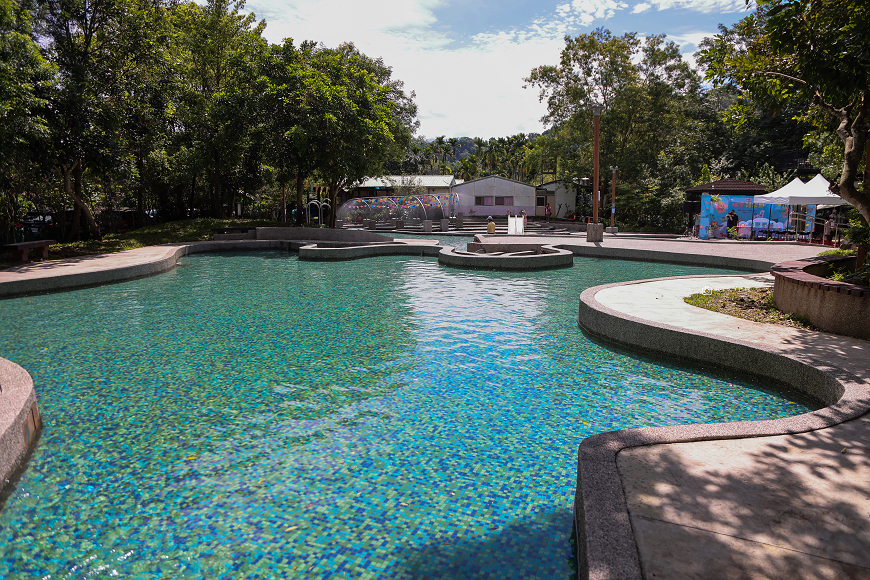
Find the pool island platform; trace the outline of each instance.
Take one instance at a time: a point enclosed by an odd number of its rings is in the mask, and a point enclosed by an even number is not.
[[[685,361],[746,371],[757,376],[791,378],[829,406],[818,411],[781,420],[639,429],[604,433],[585,439],[580,447],[576,515],[580,577],[596,579],[685,578],[870,578],[870,363],[870,342],[827,334],[747,321],[688,306],[681,297],[709,288],[773,285],[772,276],[696,276],[632,282],[589,288],[581,298],[579,322],[586,332],[619,344],[679,357]],[[158,245],[112,254],[27,264],[0,271],[0,298],[64,290],[128,280],[171,270],[181,256],[201,252],[292,248],[286,240],[239,240]],[[571,251],[575,256],[669,262],[766,272],[773,264],[815,256],[821,248],[791,243],[704,242],[606,236],[603,243],[588,243],[582,236],[535,236],[535,242]],[[483,236],[480,243],[524,243],[531,237]],[[24,421],[31,397],[23,393],[16,428]]]

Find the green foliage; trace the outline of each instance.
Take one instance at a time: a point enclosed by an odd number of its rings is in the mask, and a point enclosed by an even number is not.
[[[870,193],[855,188],[856,174],[863,160],[868,137],[870,108],[870,55],[866,49],[870,42],[870,3],[842,0],[759,0],[757,11],[729,29],[720,26],[720,34],[703,42],[698,61],[706,70],[707,78],[717,85],[735,86],[760,109],[791,110],[804,121],[811,123],[827,134],[834,134],[841,140],[842,162],[837,182],[832,185],[832,190],[854,205],[866,219],[870,219]],[[822,157],[831,157],[823,142]],[[819,137],[811,137],[809,142],[817,141]]]
[[[547,102],[548,114],[543,120],[552,127],[539,139],[540,153],[534,152],[543,173],[555,179],[578,180],[591,177],[593,172],[593,127],[592,104],[599,103],[605,107],[600,119],[600,163],[602,168],[614,165],[619,167],[619,185],[629,186],[626,195],[620,194],[619,220],[631,228],[649,228],[660,231],[683,231],[685,216],[682,212],[683,188],[697,184],[705,165],[720,154],[725,133],[718,116],[720,105],[730,97],[721,91],[704,93],[699,77],[682,59],[678,47],[663,36],[650,36],[641,41],[633,32],[615,37],[608,30],[600,29],[590,34],[567,39],[559,65],[534,68],[526,82],[540,89],[540,99]],[[611,173],[603,169],[600,182],[602,191],[608,190]]]
[[[159,211],[159,219],[178,219],[192,214],[222,216],[242,202],[245,212],[276,213],[284,185],[297,176],[296,199],[301,201],[306,180],[329,184],[333,193],[343,184],[383,170],[384,163],[408,145],[417,127],[415,103],[382,60],[369,58],[349,43],[332,49],[310,42],[295,47],[290,40],[272,47],[261,37],[266,23],[245,9],[244,0],[207,0],[201,3],[160,0],[39,0],[32,11],[18,0],[0,0],[0,196],[0,229],[8,236],[12,222],[33,205],[62,215],[65,208],[75,207],[75,217],[62,223],[62,235],[73,241],[85,235],[78,230],[79,214],[85,218],[92,238],[102,235],[94,214],[131,206],[136,209],[136,226],[144,225],[150,208]]]
[[[848,249],[836,248],[838,249],[827,250],[819,253],[817,256],[842,255],[853,255],[857,252],[853,249]]]
[[[38,44],[32,39],[31,14],[18,0],[0,0],[0,127],[0,226],[0,239],[4,239],[12,224],[23,216],[33,204],[26,197],[26,183],[44,173],[44,151],[49,131],[47,119],[47,95],[55,79],[56,69],[42,57]]]
[[[845,215],[851,227],[845,232],[845,238],[852,243],[861,246],[866,246],[870,245],[870,228],[866,219],[854,208],[850,208]]]

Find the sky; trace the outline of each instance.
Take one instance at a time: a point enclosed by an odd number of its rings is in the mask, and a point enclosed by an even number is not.
[[[663,33],[681,47],[681,51],[690,62],[700,40],[716,33],[720,23],[730,26],[748,14],[744,0],[572,0],[364,0],[249,0],[245,8],[268,22],[264,35],[273,44],[292,37],[296,44],[309,39],[331,47],[350,41],[371,58],[381,57],[393,70],[393,77],[404,81],[406,92],[415,91],[420,127],[417,134],[427,137],[494,137],[525,133],[541,133],[545,128],[540,120],[547,110],[535,88],[523,88],[523,79],[537,66],[558,63],[565,36],[588,33],[602,26],[616,35],[635,31],[640,37]]]

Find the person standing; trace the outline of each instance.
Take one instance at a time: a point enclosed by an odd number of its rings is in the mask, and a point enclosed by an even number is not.
[[[732,239],[737,237],[736,229],[739,222],[739,218],[733,208],[726,216],[727,236]]]
[[[552,211],[550,206],[548,202],[547,204],[546,202],[545,209],[546,222],[550,223],[550,218]]]
[[[487,228],[487,232],[490,234],[494,234],[495,232],[495,224],[491,215],[488,218]]]
[[[694,219],[693,230],[693,237],[697,238],[699,237],[700,227],[700,213],[695,213]]]

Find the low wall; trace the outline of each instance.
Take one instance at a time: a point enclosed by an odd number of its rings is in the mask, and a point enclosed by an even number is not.
[[[845,267],[854,270],[855,256],[823,256],[778,264],[771,269],[774,279],[774,299],[779,309],[805,318],[821,330],[870,341],[870,287],[834,281],[824,277],[832,267]]]
[[[316,261],[325,261],[348,260],[370,257],[396,255],[436,256],[442,247],[431,244],[417,244],[395,243],[364,245],[355,245],[347,247],[336,247],[332,243],[328,244],[305,245],[298,248],[299,260]]]
[[[21,464],[30,449],[36,443],[42,424],[37,404],[32,378],[23,368],[5,359],[0,358],[0,492],[11,476]]]
[[[0,299],[29,295],[69,290],[119,282],[156,275],[173,269],[178,259],[184,255],[205,252],[233,251],[240,250],[289,249],[288,241],[274,241],[241,240],[237,241],[220,241],[188,242],[148,247],[153,256],[141,262],[134,261],[126,266],[123,260],[116,261],[106,266],[70,273],[63,273],[63,264],[87,262],[95,257],[87,256],[60,261],[57,271],[51,276],[32,278],[25,277],[0,283]],[[113,256],[122,257],[126,252],[120,252]],[[135,253],[143,249],[129,250],[129,253]]]
[[[775,263],[770,261],[758,259],[750,259],[702,254],[689,254],[651,250],[634,249],[587,245],[576,245],[569,243],[562,243],[555,246],[571,251],[576,256],[606,259],[615,259],[652,262],[659,262],[744,270],[750,272],[761,272],[769,270]]]
[[[543,245],[542,243],[501,243],[496,242],[492,243],[470,242],[467,245],[467,252],[476,252],[483,250],[488,253],[499,252],[512,252],[539,251]]]
[[[326,228],[270,227],[257,227],[256,232],[256,240],[296,240],[350,242],[389,242],[394,240],[390,237],[363,230],[336,229]]]
[[[532,251],[539,251],[540,253],[521,255],[483,253],[479,254],[458,251],[454,248],[443,248],[438,255],[440,265],[465,268],[501,270],[536,270],[569,267],[573,266],[573,256],[570,252],[550,246],[537,245],[527,250],[516,250],[517,252]]]

